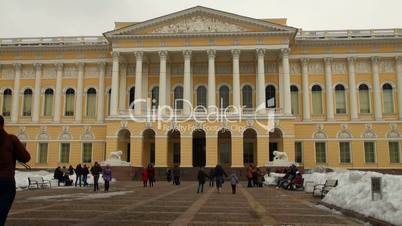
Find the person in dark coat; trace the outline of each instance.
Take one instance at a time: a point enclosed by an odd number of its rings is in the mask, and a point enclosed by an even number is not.
[[[214,171],[215,171],[216,185],[218,193],[220,193],[220,188],[221,190],[224,180],[224,176],[226,177],[228,176],[221,165],[217,164]]]
[[[106,165],[105,169],[103,170],[103,174],[102,176],[104,180],[104,191],[107,192],[109,191],[110,182],[112,179],[112,171],[109,165]]]
[[[69,172],[66,172],[63,176],[63,181],[65,186],[72,186],[73,182],[73,180],[69,178],[71,177],[68,176],[70,176]]]
[[[94,179],[94,191],[98,191],[99,189],[99,185],[98,183],[100,174],[102,173],[102,169],[98,163],[96,161],[94,165],[90,170],[92,175],[93,175]]]
[[[83,169],[81,165],[82,164],[78,164],[76,167],[75,171],[76,177],[75,183],[75,187],[77,187],[77,183],[79,180],[79,184],[80,188],[82,185],[82,181]]]
[[[84,186],[84,187],[87,186],[88,186],[88,182],[87,182],[89,171],[89,170],[86,164],[84,164],[82,172],[82,178]]]
[[[169,182],[169,184],[172,180],[172,170],[169,168],[167,168],[166,175],[167,182]]]
[[[60,183],[63,182],[63,173],[60,166],[59,166],[55,169],[53,178],[56,179],[57,179],[58,183],[58,186],[60,186]]]
[[[209,176],[208,174],[209,182],[209,187],[214,187],[215,174],[214,169],[215,168],[211,168],[209,171]]]
[[[197,193],[203,193],[203,190],[206,179],[208,176],[205,172],[201,166],[200,169],[199,169],[197,177],[198,183]]]
[[[247,168],[247,177],[248,183],[247,187],[253,187],[253,182],[252,184],[253,178],[253,166],[251,163]]]
[[[175,164],[173,171],[174,184],[176,185],[180,185],[180,169],[177,164],[176,166]]]
[[[26,163],[32,158],[28,152],[19,140],[15,135],[8,134],[4,129],[4,118],[0,115],[0,225],[4,225],[10,209],[14,200],[16,194],[15,171],[16,160],[22,163]]]
[[[144,188],[147,187],[148,179],[148,169],[144,167],[143,168],[141,172],[142,180],[143,180],[143,184]]]
[[[155,169],[152,164],[149,164],[148,167],[148,178],[150,187],[153,187],[155,180]]]
[[[74,174],[74,169],[72,165],[70,165],[68,169],[69,174],[70,176]]]

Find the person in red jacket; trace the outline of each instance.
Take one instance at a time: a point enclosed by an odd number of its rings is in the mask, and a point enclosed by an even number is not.
[[[15,172],[16,160],[23,163],[27,163],[30,159],[30,155],[19,140],[15,135],[8,134],[4,129],[4,118],[0,115],[0,226],[4,225],[9,211],[11,207],[15,197],[16,193]]]
[[[146,187],[147,187],[148,177],[148,172],[147,168],[144,167],[141,172],[141,174],[143,182],[143,186]]]

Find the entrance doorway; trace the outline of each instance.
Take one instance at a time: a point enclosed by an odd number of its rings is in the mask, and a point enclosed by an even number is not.
[[[257,149],[257,135],[255,130],[250,128],[247,128],[243,133],[243,161],[245,166],[249,165],[250,164],[254,164],[256,163]]]
[[[231,165],[231,132],[228,130],[220,130],[218,133],[218,161],[222,166],[226,166],[230,167]]]
[[[180,132],[177,130],[170,130],[168,133],[168,164],[169,166],[180,165]]]
[[[283,148],[283,137],[281,129],[275,128],[274,131],[270,132],[269,135],[269,161],[273,161],[274,157],[273,152],[276,151],[284,151]]]
[[[194,130],[192,135],[193,137],[192,143],[193,159],[193,167],[204,167],[206,164],[206,135],[204,130],[200,129],[195,129],[197,130]]]
[[[155,164],[155,132],[151,129],[145,129],[147,130],[143,131],[143,165],[145,166],[149,164],[150,163]]]
[[[122,153],[121,160],[124,161],[130,162],[130,134],[129,130],[125,129],[123,129],[119,131],[118,136],[118,150],[122,151]]]

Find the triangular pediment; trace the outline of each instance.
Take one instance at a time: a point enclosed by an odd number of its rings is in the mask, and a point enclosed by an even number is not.
[[[247,17],[199,6],[181,11],[146,21],[130,25],[104,33],[108,37],[126,35],[134,35],[177,34],[217,33],[228,33],[251,32],[287,32],[292,33],[297,32],[295,28],[262,20]]]

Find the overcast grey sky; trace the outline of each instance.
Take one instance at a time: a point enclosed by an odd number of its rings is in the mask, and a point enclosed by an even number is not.
[[[306,30],[341,29],[395,28],[402,28],[402,0],[284,0],[158,0],[39,0],[0,0],[0,37],[27,37],[50,36],[99,35],[106,31],[113,29],[113,21],[142,21],[198,5],[204,6],[255,18],[272,18],[283,17],[288,18],[288,25]]]

